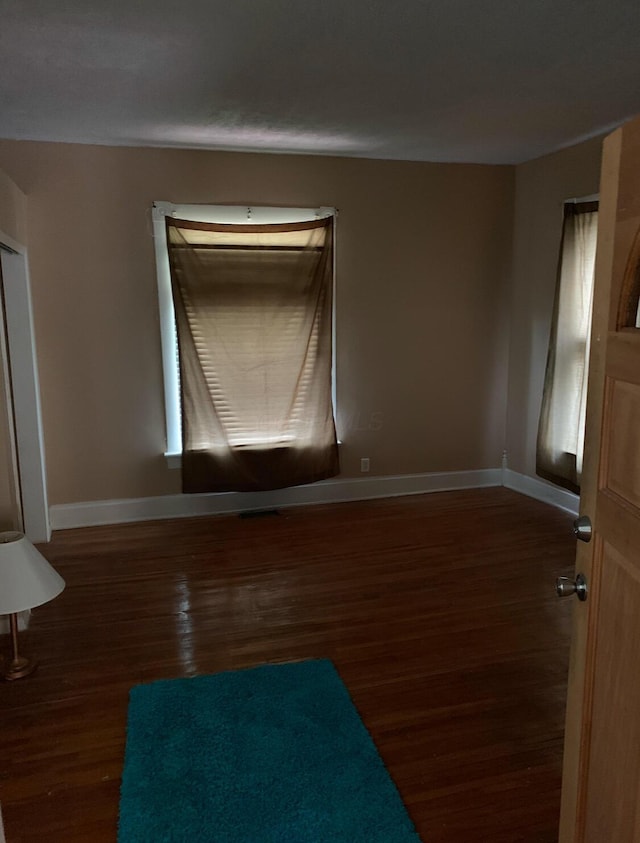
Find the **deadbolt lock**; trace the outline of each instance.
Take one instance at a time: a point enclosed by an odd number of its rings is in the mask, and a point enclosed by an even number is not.
[[[590,518],[586,515],[581,515],[573,523],[575,537],[579,540],[588,543],[592,537],[592,526]]]

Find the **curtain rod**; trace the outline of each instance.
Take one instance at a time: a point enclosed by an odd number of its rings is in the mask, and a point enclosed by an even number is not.
[[[599,201],[599,193],[595,193],[590,195],[582,197],[575,197],[564,200],[563,204],[579,204]]]

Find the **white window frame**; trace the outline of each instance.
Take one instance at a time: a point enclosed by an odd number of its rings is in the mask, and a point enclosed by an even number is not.
[[[166,429],[165,456],[170,467],[179,467],[182,453],[182,434],[177,340],[166,235],[165,217],[169,216],[192,221],[256,225],[306,221],[332,217],[334,230],[333,249],[332,373],[332,398],[334,417],[336,413],[336,233],[337,209],[330,207],[306,208],[294,207],[217,205],[195,204],[175,204],[164,201],[154,201],[152,207],[152,220],[156,262],[164,386]]]
[[[569,347],[566,334],[561,336],[559,327],[556,339],[556,370],[560,365],[560,361],[572,368],[577,365],[582,365],[584,389],[575,427],[568,424],[565,417],[563,426],[556,423],[553,436],[548,436],[543,448],[554,457],[549,458],[550,462],[572,456],[575,461],[575,470],[578,480],[582,473],[584,451],[585,417],[587,393],[586,385],[589,375],[591,331],[593,311],[593,291],[595,283],[595,268],[597,240],[597,224],[596,226],[596,241],[593,245],[594,268],[589,278],[581,271],[582,278],[590,282],[591,307],[585,339],[577,338],[573,348]],[[566,244],[564,237],[564,227],[566,223],[566,205],[572,205],[599,202],[599,193],[587,196],[567,199],[562,203],[563,217],[563,233],[560,244],[559,257],[559,276],[556,283],[554,313],[556,306],[562,307],[561,300],[572,287],[566,286],[567,282],[562,273]],[[555,470],[545,468],[539,473],[546,481],[558,486],[564,486],[562,479],[569,480],[561,469]],[[546,396],[547,382],[546,375],[541,399],[543,409]],[[565,397],[555,383],[551,388],[551,393]],[[569,309],[565,310],[575,319],[575,313]],[[540,420],[538,430],[538,448],[540,437]],[[551,348],[552,337],[548,345],[548,355]],[[566,402],[560,402],[566,410]],[[575,445],[571,444],[575,439]]]
[[[595,244],[594,246],[594,268],[591,280],[591,314],[589,318],[588,326],[583,349],[582,345],[574,351],[574,356],[577,356],[584,369],[584,381],[588,379],[590,359],[590,339],[593,311],[593,291],[595,283]],[[584,450],[586,399],[586,388],[585,390],[581,412],[578,422],[576,455],[572,450],[568,451],[576,460],[576,467],[580,477],[582,473]],[[568,199],[563,204],[563,209],[568,204],[580,204],[590,202],[599,202],[599,194],[593,194],[587,197]]]

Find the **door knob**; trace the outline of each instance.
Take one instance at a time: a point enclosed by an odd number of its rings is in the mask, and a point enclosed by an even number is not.
[[[556,590],[558,597],[565,597],[575,594],[581,602],[587,600],[587,582],[585,576],[580,573],[576,577],[575,581],[565,577],[559,577],[556,581]]]
[[[590,518],[585,515],[581,515],[573,523],[575,537],[579,540],[587,543],[591,540],[592,534],[592,526]]]

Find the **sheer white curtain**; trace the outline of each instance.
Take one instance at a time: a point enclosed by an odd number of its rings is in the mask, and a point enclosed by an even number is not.
[[[594,272],[598,222],[597,202],[566,205],[557,285],[537,443],[537,474],[553,482],[579,493],[582,469]]]

